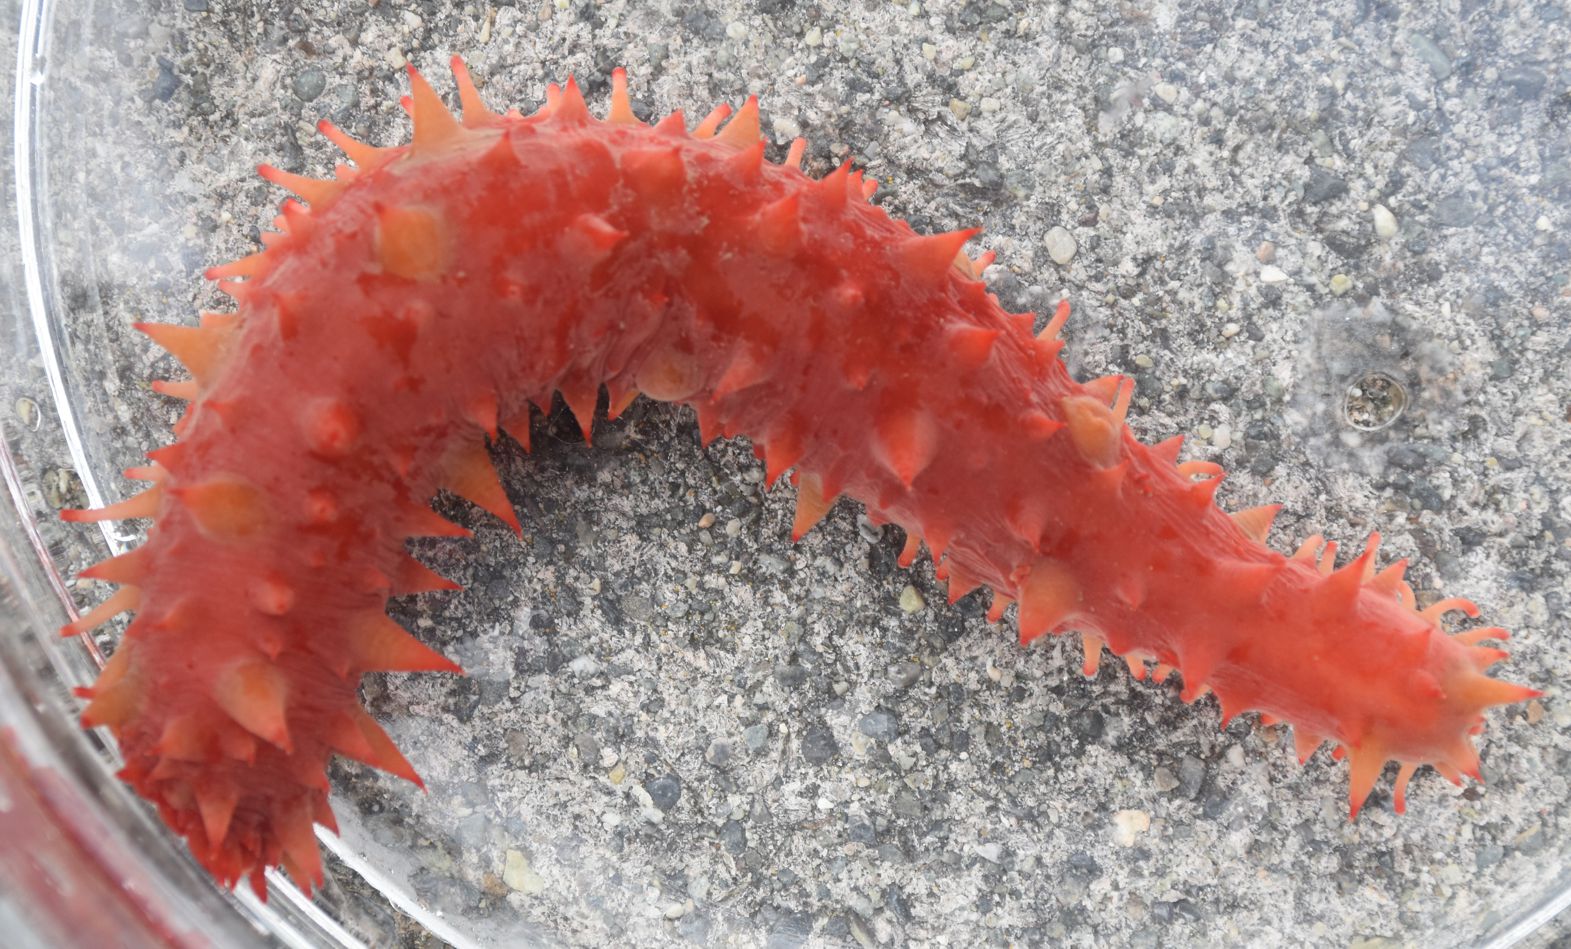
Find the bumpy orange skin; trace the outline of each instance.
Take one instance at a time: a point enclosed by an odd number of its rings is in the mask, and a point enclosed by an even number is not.
[[[138,609],[83,718],[112,728],[127,758],[125,775],[227,884],[281,862],[304,887],[321,878],[312,822],[331,824],[324,765],[334,753],[419,779],[357,701],[358,679],[369,670],[457,669],[386,619],[388,596],[449,586],[406,555],[406,537],[457,531],[425,506],[439,487],[461,492],[517,526],[483,448],[500,424],[527,442],[529,407],[560,390],[587,430],[602,383],[618,407],[638,393],[695,407],[704,438],[744,433],[763,447],[770,481],[792,467],[800,494],[798,536],[844,493],[908,532],[907,563],[924,539],[956,597],[985,584],[995,590],[995,616],[1018,601],[1021,642],[1074,628],[1086,635],[1088,672],[1106,644],[1139,675],[1181,670],[1187,700],[1210,688],[1228,716],[1250,708],[1293,724],[1303,757],[1328,738],[1351,753],[1354,814],[1388,758],[1403,762],[1399,788],[1419,763],[1475,775],[1470,737],[1485,707],[1535,694],[1481,674],[1501,653],[1474,644],[1501,631],[1446,636],[1436,610],[1416,613],[1399,565],[1376,575],[1372,549],[1336,572],[1316,537],[1290,559],[1262,545],[1274,508],[1228,515],[1211,503],[1221,469],[1205,463],[1176,464],[1177,441],[1147,448],[1122,423],[1131,389],[1120,379],[1077,384],[1058,359],[1063,316],[1033,336],[1031,315],[1005,313],[958,250],[970,233],[921,237],[864,200],[868,187],[846,168],[815,182],[793,167],[764,163],[754,102],[716,137],[712,120],[690,135],[678,115],[651,128],[633,120],[620,75],[609,122],[592,119],[572,83],[535,116],[488,113],[460,70],[466,113],[461,127],[416,74],[412,146],[371,150],[327,128],[361,166],[333,183],[263,171],[313,202],[285,206],[284,231],[263,254],[216,270],[238,301],[238,314],[205,316],[203,328],[147,327],[192,369],[195,383],[163,386],[194,401],[174,445],[154,453],[150,493],[88,517],[154,516],[146,546],[88,572],[124,584],[121,595],[67,631],[78,632],[123,608]]]

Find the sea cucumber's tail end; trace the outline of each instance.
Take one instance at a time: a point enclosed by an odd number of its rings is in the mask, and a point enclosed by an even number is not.
[[[1428,763],[1454,784],[1460,785],[1463,775],[1483,783],[1479,757],[1471,737],[1483,729],[1483,712],[1493,706],[1519,703],[1541,697],[1543,693],[1537,689],[1488,677],[1478,670],[1449,689],[1449,698],[1475,710],[1473,726],[1432,761],[1417,761],[1396,757],[1399,767],[1393,790],[1393,811],[1398,814],[1406,813],[1406,790],[1409,781],[1421,764]],[[1346,751],[1350,764],[1349,821],[1356,819],[1387,763],[1387,750],[1377,741],[1367,741]],[[1301,761],[1307,759],[1307,754],[1300,754]]]

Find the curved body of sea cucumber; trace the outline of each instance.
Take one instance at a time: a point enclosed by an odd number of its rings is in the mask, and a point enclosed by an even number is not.
[[[1389,758],[1401,762],[1397,796],[1417,765],[1477,775],[1471,739],[1486,707],[1537,694],[1482,674],[1503,652],[1478,644],[1503,630],[1446,635],[1439,615],[1472,604],[1448,599],[1418,613],[1399,564],[1375,571],[1375,541],[1343,568],[1317,536],[1289,558],[1263,545],[1275,507],[1227,515],[1212,503],[1222,470],[1206,462],[1177,463],[1178,440],[1148,448],[1122,424],[1132,387],[1122,378],[1076,383],[1058,359],[1065,308],[1037,335],[1030,315],[1004,312],[960,251],[970,232],[922,237],[865,201],[871,187],[846,165],[819,181],[765,160],[753,99],[719,132],[720,110],[690,133],[678,114],[650,127],[633,118],[620,71],[608,120],[593,119],[571,81],[531,117],[486,111],[456,60],[465,110],[461,125],[412,69],[413,144],[376,150],[323,126],[359,165],[327,183],[262,169],[312,204],[288,202],[267,251],[213,271],[238,302],[238,313],[204,316],[201,327],[145,326],[195,377],[162,390],[193,400],[173,445],[151,453],[148,493],[75,519],[152,516],[147,544],[86,572],[124,585],[106,604],[66,629],[77,633],[127,608],[137,613],[90,696],[83,722],[112,728],[126,757],[125,775],[225,884],[281,863],[303,887],[321,879],[312,823],[332,824],[324,767],[335,752],[419,779],[356,699],[360,675],[371,670],[457,670],[386,617],[388,596],[451,586],[406,554],[406,537],[461,532],[426,507],[438,488],[452,489],[518,526],[486,454],[485,438],[503,427],[527,443],[529,407],[560,391],[587,431],[602,383],[616,412],[638,393],[695,406],[703,438],[744,433],[761,446],[770,482],[794,468],[800,536],[844,493],[908,532],[907,564],[925,540],[954,599],[983,585],[994,589],[993,618],[1017,602],[1021,642],[1076,628],[1092,671],[1105,644],[1137,675],[1182,672],[1185,700],[1213,690],[1226,717],[1251,708],[1292,724],[1301,758],[1329,738],[1350,756],[1354,815]]]

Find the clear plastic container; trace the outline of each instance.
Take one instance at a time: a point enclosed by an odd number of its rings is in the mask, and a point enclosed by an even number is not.
[[[325,4],[321,7],[9,2],[0,65],[13,105],[12,148],[0,155],[0,448],[7,502],[0,524],[0,928],[15,945],[290,945],[694,942],[780,945],[956,941],[1546,944],[1571,897],[1562,698],[1567,623],[1547,585],[1565,574],[1508,567],[1497,521],[1567,505],[1563,479],[1473,477],[1451,495],[1406,476],[1383,494],[1338,494],[1371,474],[1546,459],[1531,433],[1491,455],[1469,432],[1531,411],[1555,426],[1552,379],[1500,401],[1511,377],[1544,378],[1484,354],[1562,361],[1537,341],[1566,331],[1564,184],[1523,192],[1543,207],[1536,234],[1510,232],[1539,213],[1517,206],[1446,231],[1474,212],[1432,189],[1457,156],[1410,154],[1431,184],[1386,183],[1406,218],[1441,221],[1390,251],[1385,221],[1338,177],[1311,176],[1315,199],[1359,222],[1360,293],[1331,280],[1301,304],[1327,240],[1312,225],[1274,220],[1273,200],[1295,207],[1298,171],[1260,172],[1282,194],[1237,204],[1225,226],[1203,201],[1154,219],[1188,122],[1240,137],[1231,162],[1267,161],[1272,135],[1305,137],[1332,168],[1356,165],[1313,129],[1359,79],[1356,63],[1315,76],[1260,59],[1311,34],[1295,15],[1248,11],[1210,47],[1170,15],[1064,13],[1063,5],[728,9],[699,16],[645,6]],[[1345,770],[1322,755],[1300,772],[1274,731],[1231,725],[1111,669],[1085,683],[1073,644],[1021,652],[970,603],[945,608],[929,567],[895,571],[893,538],[842,508],[803,546],[789,546],[790,492],[764,493],[744,445],[698,449],[689,419],[639,407],[584,449],[560,416],[539,423],[535,457],[505,447],[499,460],[529,523],[526,546],[449,498],[446,510],[482,529],[475,541],[426,543],[418,553],[471,588],[398,605],[398,617],[461,658],[471,678],[391,677],[369,681],[366,700],[431,784],[429,796],[356,766],[335,764],[328,887],[309,900],[276,873],[270,902],[219,891],[123,784],[107,736],[78,730],[72,687],[89,683],[118,630],[63,640],[53,631],[102,592],[73,578],[82,567],[137,542],[125,527],[70,528],[57,511],[123,497],[121,470],[164,439],[174,410],[147,387],[170,369],[128,325],[137,318],[177,322],[220,302],[198,277],[204,266],[247,253],[276,196],[248,171],[257,160],[325,174],[332,158],[305,130],[322,115],[380,143],[403,138],[395,63],[409,54],[435,75],[445,49],[467,53],[496,104],[535,102],[543,82],[576,70],[600,99],[608,66],[626,62],[658,111],[763,90],[781,142],[801,128],[850,142],[899,187],[890,208],[932,226],[985,218],[1009,268],[993,271],[1006,304],[1024,308],[1065,286],[1085,304],[1070,347],[1077,369],[1142,371],[1143,436],[1209,428],[1211,446],[1238,476],[1230,507],[1283,497],[1347,539],[1374,520],[1401,553],[1452,545],[1462,525],[1488,536],[1418,575],[1427,587],[1476,597],[1520,633],[1510,674],[1550,692],[1536,709],[1496,710],[1485,741],[1489,788],[1458,793],[1428,774],[1401,820],[1376,804],[1355,826],[1343,822]],[[1481,64],[1535,25],[1521,10],[1439,43],[1401,6],[1392,15],[1331,11],[1340,41],[1396,78],[1344,107],[1381,129],[1428,87],[1456,122],[1510,113],[1490,140],[1520,156],[1564,154],[1565,68]],[[1147,325],[1167,306],[1165,262],[1240,276],[1168,347]],[[1250,76],[1314,89],[1299,130],[1215,114]],[[1033,154],[1079,135],[1105,151],[1074,166],[1088,192],[1046,177]],[[1457,272],[1471,347],[1424,307]],[[1218,355],[1216,337],[1295,345],[1285,360]],[[1523,291],[1513,254],[1536,257],[1553,277]],[[1484,321],[1497,275],[1520,320]],[[1043,98],[1086,110],[1078,125],[1027,109]],[[1146,236],[1110,251],[1109,212]],[[1153,143],[1133,159],[1113,147],[1123,134]],[[858,125],[835,90],[887,124]],[[1121,183],[1137,173],[1154,182],[1143,199]],[[1527,543],[1564,543],[1549,520]],[[1192,223],[1211,243],[1165,236]],[[1271,460],[1280,439],[1300,468]],[[1207,58],[1236,43],[1228,70]]]

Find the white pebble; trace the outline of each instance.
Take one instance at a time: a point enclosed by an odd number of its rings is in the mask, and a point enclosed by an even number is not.
[[[817,46],[821,44],[823,39],[822,32],[818,27],[812,27],[807,33],[804,38],[805,44],[809,46]]]
[[[1072,234],[1062,226],[1055,226],[1046,234],[1045,245],[1051,259],[1060,266],[1066,266],[1072,261],[1078,249],[1077,244]]]
[[[1230,427],[1224,424],[1217,427],[1213,432],[1210,440],[1213,447],[1220,449],[1226,449],[1232,446],[1232,436]]]
[[[1175,101],[1179,94],[1178,88],[1170,83],[1162,82],[1157,84],[1152,88],[1155,95],[1170,105]]]
[[[903,611],[910,613],[918,612],[925,607],[925,601],[920,592],[914,586],[907,584],[901,592],[899,599],[899,604]]]
[[[1287,274],[1280,268],[1274,265],[1266,265],[1261,268],[1259,275],[1261,282],[1267,284],[1277,284],[1285,282],[1289,279]]]
[[[1124,49],[1115,46],[1108,49],[1106,54],[1108,62],[1115,64],[1122,63],[1125,57]]]
[[[1225,338],[1233,338],[1241,332],[1241,325],[1235,322],[1229,322],[1224,324],[1221,330],[1221,335]]]
[[[1139,810],[1120,810],[1113,815],[1115,842],[1126,848],[1133,847],[1140,835],[1149,830],[1151,821],[1149,814]]]
[[[746,38],[750,34],[747,26],[740,21],[734,21],[727,25],[726,32],[729,38],[736,40],[741,40]]]
[[[1392,212],[1382,204],[1377,204],[1371,210],[1371,215],[1376,236],[1383,240],[1390,240],[1398,234],[1398,224]]]
[[[977,846],[976,851],[979,856],[988,861],[995,864],[999,862],[1002,855],[1002,846],[997,842],[989,842]]]
[[[594,657],[587,655],[580,655],[572,660],[569,664],[569,670],[579,677],[590,677],[601,671],[602,666]]]

